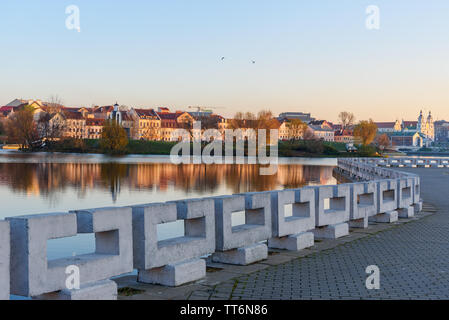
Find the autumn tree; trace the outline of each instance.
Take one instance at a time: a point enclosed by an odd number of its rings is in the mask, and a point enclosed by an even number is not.
[[[391,144],[390,140],[387,134],[377,135],[375,142],[376,144],[382,152],[390,146]]]
[[[369,121],[364,120],[355,126],[354,131],[354,135],[364,146],[371,144],[374,140],[376,136],[377,132],[377,126],[373,121],[371,118]]]
[[[299,119],[292,119],[287,122],[287,125],[289,136],[293,139],[303,138],[306,132],[308,127],[306,123]]]
[[[6,122],[6,132],[8,136],[8,140],[11,142],[20,144],[22,148],[29,148],[31,149],[35,146],[39,139],[39,136],[35,121],[34,120],[34,109],[29,106],[25,106],[19,110],[14,112]]]
[[[253,129],[257,139],[259,134],[259,129],[263,129],[266,130],[266,134],[267,142],[271,144],[271,140],[270,129],[279,129],[279,121],[273,117],[273,113],[269,110],[263,110],[258,113],[257,116],[249,112],[245,113],[239,112],[235,114],[234,118],[230,120],[229,127],[231,129]]]
[[[344,111],[345,112],[341,112],[338,117],[341,125],[342,127],[342,131],[343,131],[349,127],[351,127],[355,122],[355,117],[353,113],[348,112]]]
[[[113,120],[109,120],[105,122],[102,133],[100,141],[100,145],[104,152],[111,154],[119,154],[124,153],[129,142],[127,134],[125,129],[119,124]]]

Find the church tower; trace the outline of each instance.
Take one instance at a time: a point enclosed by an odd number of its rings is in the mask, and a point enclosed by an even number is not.
[[[431,114],[431,112],[429,112],[429,114],[427,118],[426,126],[427,136],[433,141],[435,140],[434,123],[433,118]]]
[[[421,133],[423,132],[424,122],[423,113],[422,109],[418,118],[417,127],[417,131]]]

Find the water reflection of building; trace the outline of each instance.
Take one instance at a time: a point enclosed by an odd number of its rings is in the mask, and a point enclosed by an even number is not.
[[[19,192],[47,197],[70,188],[75,189],[79,198],[83,197],[90,190],[99,188],[110,192],[115,202],[122,189],[135,190],[156,190],[162,192],[167,192],[172,189],[207,195],[217,192],[220,187],[224,187],[232,193],[236,193],[291,188],[296,188],[310,184],[335,184],[336,180],[333,176],[333,167],[327,166],[307,166],[291,164],[287,165],[279,165],[277,174],[270,176],[260,176],[258,165],[175,165],[168,163],[125,164],[119,163],[83,163],[0,163],[0,183],[8,186],[15,191]]]

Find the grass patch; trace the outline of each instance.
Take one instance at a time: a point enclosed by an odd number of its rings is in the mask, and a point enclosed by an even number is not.
[[[206,272],[213,273],[218,272],[224,269],[222,268],[210,267],[206,267]]]
[[[132,296],[144,293],[146,291],[129,287],[126,287],[118,289],[118,294],[122,296]]]

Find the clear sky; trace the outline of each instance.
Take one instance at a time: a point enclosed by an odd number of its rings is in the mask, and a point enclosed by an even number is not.
[[[129,0],[125,1],[87,0],[1,0],[0,5],[0,106],[16,98],[33,98],[45,100],[52,95],[59,95],[67,106],[109,105],[116,102],[135,107],[150,107],[167,106],[173,109],[183,109],[190,105],[216,106],[216,112],[230,117],[237,111],[257,111],[269,108],[275,113],[290,111],[311,112],[315,117],[335,121],[339,112],[345,110],[354,112],[358,119],[372,118],[378,121],[416,118],[420,109],[432,110],[435,118],[449,120],[449,0],[224,0]],[[81,32],[67,29],[65,8],[71,4],[79,6]],[[368,30],[365,25],[367,5],[377,5],[380,9],[380,30]]]

